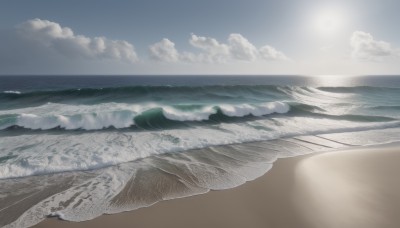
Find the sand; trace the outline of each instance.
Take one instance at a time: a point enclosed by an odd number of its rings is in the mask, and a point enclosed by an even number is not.
[[[218,191],[212,191],[206,194],[160,202],[150,207],[124,213],[101,216],[93,220],[77,223],[62,221],[55,219],[47,219],[34,227],[60,227],[148,227],[152,228],[163,227],[185,228],[221,227],[239,228],[248,227],[252,228],[263,227],[288,227],[303,228],[322,227],[326,228],[335,227],[341,228],[354,227],[373,228],[400,227],[400,179],[398,175],[400,171],[400,144],[396,143],[379,146],[358,148],[320,154],[315,154],[290,158],[279,159],[270,171],[260,178],[233,189]]]

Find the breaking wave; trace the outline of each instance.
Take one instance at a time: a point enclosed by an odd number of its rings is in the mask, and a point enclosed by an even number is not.
[[[257,117],[275,113],[287,113],[290,109],[289,105],[282,102],[269,102],[260,104],[242,104],[234,105],[224,104],[213,106],[185,105],[180,105],[175,107],[171,106],[156,106],[146,110],[146,106],[142,107],[142,111],[128,110],[106,111],[91,113],[67,115],[58,114],[48,115],[41,115],[28,113],[0,115],[0,129],[6,129],[12,127],[19,127],[36,130],[37,129],[46,130],[56,128],[61,128],[67,130],[74,130],[78,129],[89,130],[98,130],[112,127],[117,129],[130,127],[138,123],[140,127],[145,127],[145,125],[165,125],[171,121],[188,122],[210,120],[210,117],[218,115],[223,118],[236,117],[256,116]]]

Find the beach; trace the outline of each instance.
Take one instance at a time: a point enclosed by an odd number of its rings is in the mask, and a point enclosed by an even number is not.
[[[83,222],[73,222],[61,221],[54,218],[48,218],[34,227],[137,227],[343,227],[399,227],[400,219],[396,214],[400,209],[400,181],[395,174],[399,172],[400,150],[400,143],[392,143],[378,146],[362,147],[336,150],[332,152],[322,153],[279,159],[275,162],[271,170],[261,177],[236,188],[219,191],[211,191],[205,194],[185,198],[163,201],[151,206],[128,212],[110,215],[104,215],[92,220]]]

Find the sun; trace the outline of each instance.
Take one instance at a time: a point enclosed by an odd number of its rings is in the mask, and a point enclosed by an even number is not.
[[[326,30],[333,30],[335,28],[336,24],[335,18],[323,18],[320,23],[320,25],[321,29]]]
[[[344,21],[343,22],[344,16],[339,10],[335,9],[323,9],[325,10],[320,10],[315,16],[313,19],[314,26],[320,33],[324,33],[331,34],[336,32],[340,30],[343,25]]]

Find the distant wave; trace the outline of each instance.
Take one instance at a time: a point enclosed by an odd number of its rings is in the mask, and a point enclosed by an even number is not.
[[[400,94],[400,88],[369,87],[365,86],[353,87],[308,87],[261,85],[217,85],[213,86],[141,86],[119,87],[97,88],[84,88],[61,90],[27,91],[22,93],[18,91],[5,91],[0,93],[0,110],[24,107],[30,106],[30,107],[43,105],[49,103],[87,104],[89,105],[109,102],[126,103],[162,102],[167,103],[171,102],[176,103],[186,102],[196,100],[208,100],[214,103],[249,103],[249,101],[258,102],[270,102],[279,100],[296,99],[302,98],[314,99],[339,96],[344,96],[350,93],[356,93],[360,95],[370,96],[371,93],[377,93]]]
[[[319,90],[330,92],[343,93],[365,92],[378,91],[388,91],[386,90],[393,91],[400,91],[400,88],[396,87],[382,87],[364,86],[355,86],[353,87],[318,87]]]
[[[370,107],[371,109],[380,110],[400,110],[400,105],[380,105],[378,106],[374,106]]]
[[[60,90],[46,90],[21,92],[16,90],[11,90],[3,91],[0,96],[7,96],[7,94],[19,94],[21,98],[23,97],[46,96],[44,95],[74,97],[85,96],[104,95],[112,93],[116,95],[126,94],[137,95],[141,95],[159,93],[195,93],[199,92],[204,93],[231,93],[244,91],[251,92],[279,92],[280,88],[285,88],[289,89],[296,88],[315,88],[322,91],[343,93],[357,91],[355,92],[364,91],[371,91],[375,90],[379,91],[390,90],[395,90],[400,91],[399,87],[352,86],[347,87],[343,86],[339,87],[316,87],[294,86],[257,85],[222,85],[200,86],[174,86],[169,85],[165,86],[138,86],[116,87],[92,88],[79,88]]]
[[[4,94],[21,94],[21,92],[19,91],[14,91],[10,90],[8,91],[3,91]]]
[[[109,101],[114,102],[129,101],[134,102],[148,100],[178,99],[181,98],[204,98],[221,100],[243,98],[250,96],[259,96],[264,97],[272,95],[274,93],[282,94],[276,86],[133,86],[131,87],[120,87],[98,88],[84,88],[61,90],[30,91],[22,93],[9,93],[4,92],[0,93],[0,102],[12,102],[13,105],[19,105],[13,103],[17,102],[23,105],[40,105],[46,102],[71,102],[75,103],[102,102]]]

